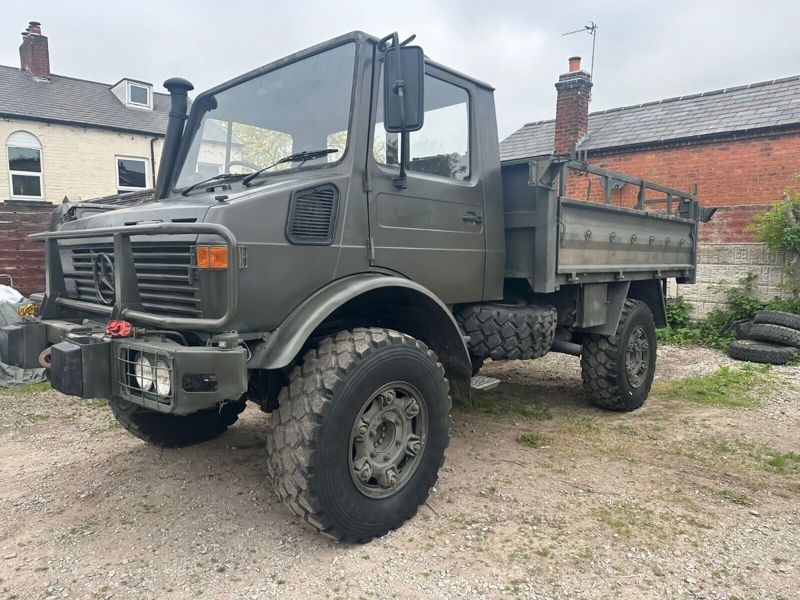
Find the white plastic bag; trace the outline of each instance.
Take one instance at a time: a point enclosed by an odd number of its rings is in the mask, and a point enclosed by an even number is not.
[[[9,286],[4,285],[0,285],[0,301],[9,302],[7,303],[15,304],[19,303],[23,300],[23,296],[18,291],[14,289]]]

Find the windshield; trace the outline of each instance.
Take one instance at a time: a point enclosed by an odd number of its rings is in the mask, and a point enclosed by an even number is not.
[[[343,156],[347,141],[354,70],[355,44],[348,43],[301,60],[233,86],[205,99],[195,108],[202,111],[202,119],[193,118],[192,140],[174,187],[181,189],[222,173],[250,173],[276,162],[289,155],[329,148],[339,151],[306,161],[304,165],[321,165],[339,160]],[[292,168],[295,164],[287,161],[269,172]]]

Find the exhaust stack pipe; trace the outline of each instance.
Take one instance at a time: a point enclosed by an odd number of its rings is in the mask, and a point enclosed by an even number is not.
[[[170,78],[163,83],[164,87],[169,91],[171,99],[171,105],[164,144],[162,150],[157,180],[155,188],[155,200],[164,199],[168,194],[172,177],[172,172],[175,167],[187,116],[188,98],[188,92],[194,89],[193,85],[187,80],[180,78]]]

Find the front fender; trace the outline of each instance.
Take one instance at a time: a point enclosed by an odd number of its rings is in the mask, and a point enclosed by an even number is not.
[[[269,369],[279,369],[290,365],[317,327],[336,310],[360,296],[379,289],[393,289],[405,295],[413,306],[413,310],[403,311],[402,331],[423,341],[436,352],[447,373],[454,396],[468,401],[471,364],[466,344],[459,327],[448,307],[428,289],[410,280],[395,276],[371,273],[363,273],[336,280],[315,292],[295,308],[261,345],[255,348],[248,363],[248,368]]]

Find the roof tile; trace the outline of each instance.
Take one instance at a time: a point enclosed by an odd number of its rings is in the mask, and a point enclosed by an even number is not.
[[[592,150],[653,142],[666,142],[693,136],[726,133],[763,127],[773,127],[800,124],[800,75],[786,78],[694,94],[631,106],[614,108],[589,114],[588,134],[579,149]],[[553,153],[554,120],[530,122],[500,143],[501,160],[506,161],[523,159]]]

